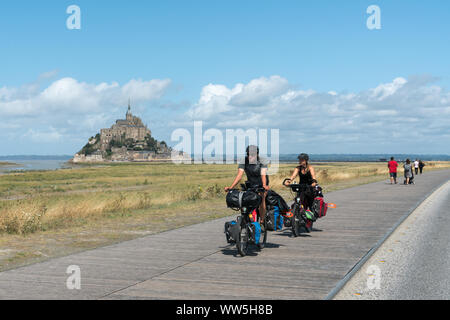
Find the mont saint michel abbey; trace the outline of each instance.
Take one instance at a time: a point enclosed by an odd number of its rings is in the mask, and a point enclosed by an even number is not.
[[[174,155],[179,159],[190,159],[190,156],[182,152],[172,154],[173,150],[164,142],[160,142],[152,138],[151,130],[147,128],[139,117],[133,115],[131,111],[131,106],[129,101],[125,119],[116,120],[116,123],[109,128],[102,129],[95,137],[91,137],[88,142],[81,151],[76,154],[72,160],[74,163],[81,162],[127,161],[148,161],[173,160]]]
[[[140,118],[135,116],[131,112],[131,106],[129,102],[125,120],[117,120],[115,124],[111,128],[107,129],[101,129],[100,139],[101,143],[101,151],[106,151],[110,144],[111,140],[121,140],[132,139],[136,141],[136,146],[140,147],[144,147],[145,139],[147,135],[151,135],[151,131],[145,126]]]

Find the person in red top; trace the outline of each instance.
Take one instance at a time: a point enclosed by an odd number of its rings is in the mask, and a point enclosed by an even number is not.
[[[388,162],[388,166],[390,175],[391,184],[395,183],[396,185],[397,183],[397,170],[398,164],[394,159],[394,157],[391,157],[391,161]]]

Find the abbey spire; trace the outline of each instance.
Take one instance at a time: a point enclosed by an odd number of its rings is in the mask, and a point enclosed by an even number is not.
[[[132,119],[131,106],[130,99],[129,97],[128,106],[128,110],[126,114],[126,120],[131,121]]]

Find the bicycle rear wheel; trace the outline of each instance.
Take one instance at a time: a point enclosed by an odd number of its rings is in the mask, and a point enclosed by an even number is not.
[[[263,249],[265,247],[267,240],[268,233],[267,226],[267,225],[264,221],[264,233],[262,230],[261,233],[262,239],[259,241],[261,242],[257,245],[259,249]]]

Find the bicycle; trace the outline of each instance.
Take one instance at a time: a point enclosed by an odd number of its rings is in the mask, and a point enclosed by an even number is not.
[[[248,254],[250,244],[256,245],[260,250],[264,248],[267,241],[267,237],[266,218],[263,223],[264,227],[264,232],[262,229],[260,232],[260,239],[257,244],[255,237],[256,235],[256,227],[253,223],[254,218],[253,214],[256,210],[256,216],[259,217],[259,205],[262,200],[260,194],[258,193],[265,192],[265,189],[261,187],[252,187],[245,184],[241,184],[242,190],[243,192],[250,191],[257,193],[260,198],[259,204],[250,206],[252,207],[243,206],[235,207],[231,207],[231,209],[241,212],[241,215],[237,217],[236,224],[239,229],[239,232],[234,240],[236,244],[237,249],[240,255],[244,257]]]
[[[291,181],[288,178],[283,181],[283,185],[290,188],[296,195],[291,209],[292,215],[290,224],[294,237],[298,237],[303,233],[309,233],[312,229],[313,222],[315,221],[315,217],[307,212],[304,207],[305,196],[305,192],[309,191],[313,192],[313,187],[309,185],[305,184],[291,184],[288,186],[285,185],[286,181]]]

